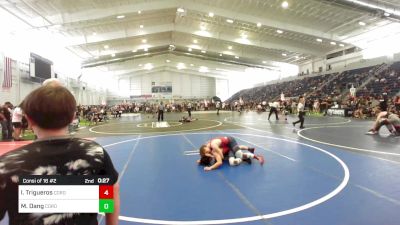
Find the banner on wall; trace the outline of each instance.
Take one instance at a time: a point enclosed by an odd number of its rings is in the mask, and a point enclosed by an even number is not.
[[[172,82],[152,82],[151,93],[168,94],[172,94]]]
[[[335,116],[348,117],[352,116],[353,112],[352,110],[348,109],[339,109],[331,108],[327,110],[327,114],[330,116]]]
[[[154,96],[149,94],[147,95],[132,95],[131,94],[130,99],[144,99],[151,98]]]

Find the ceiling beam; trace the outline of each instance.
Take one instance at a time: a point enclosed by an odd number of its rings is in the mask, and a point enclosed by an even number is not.
[[[332,40],[339,41],[339,38],[333,33],[327,33],[307,27],[287,23],[287,22],[277,20],[273,18],[261,18],[253,16],[252,15],[238,12],[232,13],[232,11],[220,8],[212,7],[205,4],[196,3],[192,1],[186,1],[168,0],[170,1],[161,0],[154,2],[115,6],[115,7],[103,9],[94,9],[71,13],[58,14],[53,16],[46,17],[55,24],[67,24],[91,20],[95,20],[122,14],[127,14],[139,11],[140,10],[143,12],[153,10],[160,10],[170,8],[184,7],[185,9],[204,13],[204,15],[211,11],[217,16],[229,18],[250,23],[254,23],[261,22],[263,25],[278,29],[283,29],[288,31],[295,32]]]
[[[66,24],[79,22],[91,20],[96,20],[117,15],[126,14],[142,11],[144,13],[147,11],[167,9],[168,8],[175,8],[178,4],[176,0],[167,0],[169,1],[162,0],[158,0],[160,1],[155,1],[139,3],[135,4],[123,4],[110,8],[93,8],[89,10],[85,10],[76,12],[59,14],[46,17],[55,24]]]
[[[213,12],[215,15],[241,21],[257,24],[255,23],[259,22],[263,24],[263,25],[278,29],[281,29],[289,31],[294,32],[310,35],[316,37],[334,40],[338,41],[340,38],[333,33],[327,33],[307,27],[302,26],[289,23],[277,20],[273,18],[262,18],[256,17],[251,15],[238,12],[234,12],[225,9],[213,7],[203,4],[195,3],[191,1],[184,1],[182,5],[185,9],[196,11],[202,10],[203,14],[208,14],[208,12]]]
[[[283,41],[271,40],[275,37],[270,37],[269,41],[257,40],[251,40],[251,38],[247,44],[242,43],[237,40],[240,37],[234,37],[231,35],[220,32],[218,32],[209,37],[203,37],[208,39],[219,40],[229,42],[232,44],[239,45],[243,47],[249,46],[262,48],[283,50],[297,53],[301,53],[315,55],[323,54],[323,51],[319,51],[315,48],[310,48],[310,46],[305,46],[303,43],[302,47],[296,47],[300,45],[291,44],[292,42],[281,40]],[[185,26],[175,25],[175,31],[185,34],[192,35],[198,37],[202,37],[197,33],[192,28]]]
[[[141,70],[127,71],[126,73],[122,73],[118,75],[117,75],[119,79],[121,78],[128,77],[132,77],[149,74],[162,71],[166,71],[178,73],[194,75],[205,77],[209,77],[222,79],[226,79],[229,78],[225,75],[217,74],[210,71],[211,72],[203,73],[199,72],[196,70],[188,69],[184,69],[180,70],[175,67],[171,66],[162,65],[154,67],[152,70],[148,70],[142,69]]]
[[[199,39],[207,39],[212,42],[219,41],[224,41],[229,43],[227,44],[232,44],[240,46],[244,49],[248,46],[256,47],[264,49],[276,49],[288,51],[296,53],[300,53],[314,55],[319,55],[325,52],[318,50],[314,47],[305,45],[298,45],[288,41],[272,40],[275,37],[271,37],[270,41],[254,40],[255,41],[250,40],[248,44],[241,43],[237,41],[237,37],[220,32],[213,33],[210,37],[201,36],[192,28],[177,24],[169,23],[171,24],[157,25],[159,26],[146,27],[145,31],[138,29],[131,29],[99,34],[95,36],[90,36],[78,38],[71,42],[69,47],[76,47],[88,45],[100,45],[106,42],[108,43],[117,42],[127,38],[134,39],[143,37],[146,35],[147,39],[151,39],[151,36],[157,36],[157,34],[176,31],[181,35],[190,36],[187,38],[195,37]],[[170,44],[179,44],[177,43],[171,43],[174,41],[169,39]],[[133,50],[133,46],[129,46],[130,50]],[[216,50],[210,49],[213,51],[218,51]],[[149,40],[149,44],[151,44]]]
[[[144,30],[135,28],[135,29],[118,30],[114,32],[100,33],[96,35],[89,35],[85,37],[83,36],[74,40],[68,44],[72,47],[74,46],[87,45],[95,45],[104,42],[108,42],[117,41],[121,39],[130,38],[134,39],[135,38],[140,38],[146,35],[153,35],[161,33],[173,31],[174,27],[173,22],[168,24],[159,25],[148,27]]]

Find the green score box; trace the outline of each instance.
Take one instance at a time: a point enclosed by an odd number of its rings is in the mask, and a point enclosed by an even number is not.
[[[99,202],[99,212],[106,213],[113,213],[114,211],[114,200],[104,199],[100,199]]]

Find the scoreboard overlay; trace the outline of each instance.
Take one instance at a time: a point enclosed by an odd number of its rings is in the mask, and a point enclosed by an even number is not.
[[[18,195],[18,207],[19,213],[111,213],[114,211],[113,188],[115,181],[108,177],[104,176],[52,176],[33,176],[22,176],[19,178]]]

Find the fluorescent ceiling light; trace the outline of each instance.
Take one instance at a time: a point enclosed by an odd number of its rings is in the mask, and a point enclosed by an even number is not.
[[[193,43],[197,43],[196,44],[199,42],[195,39],[194,38]]]
[[[114,56],[117,54],[113,53],[111,55],[112,57],[116,57]]]
[[[144,28],[144,25],[141,25],[138,27],[143,28]]]
[[[261,27],[262,25],[259,21],[257,24],[257,27]]]
[[[364,22],[360,21],[358,24],[361,26],[365,26],[367,24]]]
[[[119,15],[115,18],[120,19],[121,19],[125,18],[125,15]]]
[[[185,9],[181,8],[179,8],[178,7],[177,12],[184,13],[185,11]]]
[[[210,17],[214,17],[214,13],[213,12],[209,12],[208,16]]]
[[[200,51],[203,53],[206,53],[206,51],[204,50]]]
[[[142,39],[142,43],[147,43],[147,40],[146,39]]]
[[[336,45],[336,42],[330,42],[331,45]]]
[[[226,22],[231,23],[235,22],[231,19],[226,19]]]
[[[321,42],[322,42],[322,39],[318,38],[317,37],[316,41]]]
[[[284,8],[288,8],[289,5],[287,1],[283,1],[281,5],[283,9]]]
[[[208,67],[202,66],[200,66],[199,71],[199,72],[206,73],[204,72],[209,72],[209,71]]]
[[[239,59],[239,56],[235,56],[236,59]]]
[[[284,33],[283,32],[282,30],[277,30],[276,32],[280,34]]]
[[[109,49],[109,45],[104,45],[104,49]]]
[[[149,70],[153,69],[154,67],[151,63],[147,63],[144,65],[144,69]]]
[[[232,50],[232,46],[228,46],[228,49],[231,50]]]
[[[181,70],[179,69],[185,69],[186,67],[184,63],[178,63],[177,65],[177,69]]]

